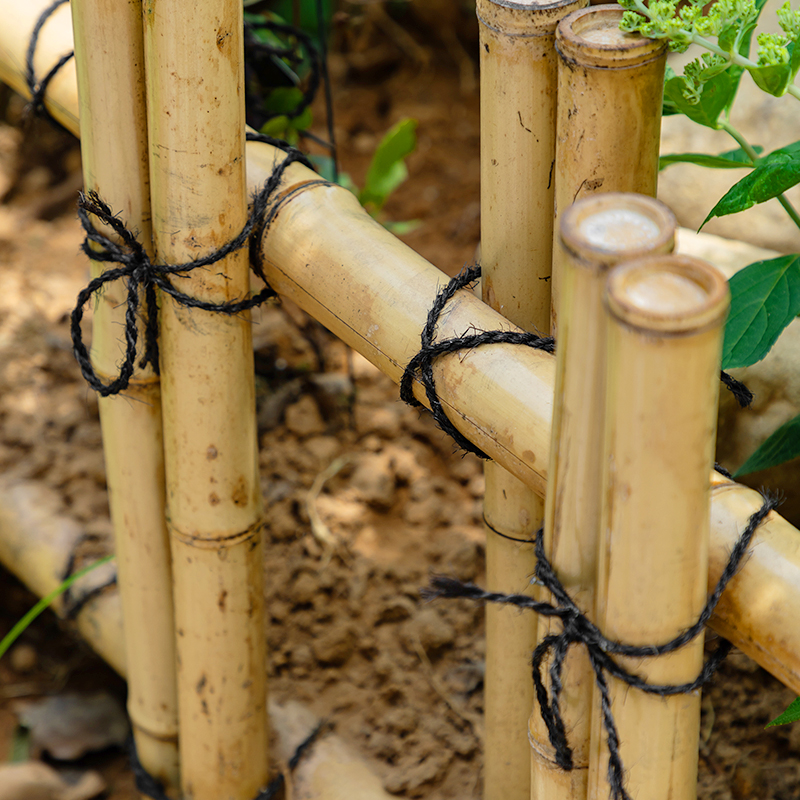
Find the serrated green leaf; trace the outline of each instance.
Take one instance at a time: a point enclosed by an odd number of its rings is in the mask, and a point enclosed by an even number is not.
[[[717,203],[703,222],[700,229],[711,219],[739,212],[778,196],[800,182],[800,153],[777,151],[759,160],[755,169],[732,187]]]
[[[710,168],[725,169],[748,167],[753,167],[754,163],[746,152],[741,148],[714,155],[698,153],[669,154],[659,157],[659,171],[675,163],[689,163]],[[762,152],[763,148],[755,147],[756,152]]]
[[[730,280],[731,306],[725,330],[722,360],[722,369],[728,369],[749,366],[764,358],[782,331],[800,312],[800,255],[792,254],[754,263],[737,272]]]
[[[379,143],[367,173],[365,184],[359,196],[360,201],[365,205],[369,203],[379,210],[383,205],[388,197],[409,175],[403,159],[416,148],[416,133],[417,121],[413,119],[404,119],[391,128]]]
[[[800,456],[800,414],[780,427],[769,436],[734,474],[734,478],[782,464]]]
[[[798,696],[782,714],[767,724],[766,728],[774,726],[791,723],[800,720],[800,698]]]

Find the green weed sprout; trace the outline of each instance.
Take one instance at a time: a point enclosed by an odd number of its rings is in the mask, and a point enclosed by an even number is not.
[[[677,0],[653,0],[648,7],[640,0],[620,0],[620,5],[626,10],[620,25],[621,30],[656,39],[666,39],[671,50],[683,53],[692,43],[710,51],[686,66],[684,77],[683,97],[690,104],[699,104],[702,87],[709,81],[732,67],[747,70],[761,89],[777,98],[788,93],[800,100],[800,89],[793,82],[800,66],[800,10],[793,11],[788,0],[777,13],[783,34],[761,33],[757,36],[758,49],[756,62],[748,57],[749,46],[764,0],[717,0],[707,14],[703,15],[704,0],[689,0],[688,4],[679,9]]]

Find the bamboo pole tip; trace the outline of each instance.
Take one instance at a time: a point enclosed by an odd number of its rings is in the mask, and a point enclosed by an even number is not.
[[[611,316],[628,326],[660,334],[681,334],[694,333],[706,328],[722,324],[729,308],[729,293],[727,281],[715,267],[699,259],[686,256],[668,255],[656,255],[619,265],[610,273],[607,286],[607,305]]]
[[[504,35],[511,36],[534,36],[553,35],[557,24],[571,11],[584,7],[588,0],[477,0],[476,7],[477,18],[482,25]]]
[[[592,6],[574,11],[559,22],[556,31],[556,47],[562,59],[587,67],[624,68],[654,60],[667,54],[665,40],[655,40],[621,31],[619,26],[624,10],[617,4]]]
[[[677,223],[673,214],[663,203],[648,196],[630,193],[610,192],[584,198],[576,202],[561,215],[560,233],[563,246],[583,265],[606,267],[621,260],[633,260],[655,252],[667,253],[673,249]]]

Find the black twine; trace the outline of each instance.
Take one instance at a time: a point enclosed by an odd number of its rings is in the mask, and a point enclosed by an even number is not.
[[[400,382],[400,398],[412,407],[423,405],[413,396],[413,382],[418,376],[424,386],[433,417],[438,427],[453,438],[459,447],[484,459],[489,459],[488,455],[478,448],[457,430],[445,413],[436,391],[432,367],[436,357],[464,349],[471,349],[481,345],[502,343],[523,345],[554,353],[554,342],[552,338],[519,331],[489,331],[457,337],[437,342],[433,341],[438,321],[446,305],[459,289],[467,287],[480,277],[480,266],[473,266],[463,270],[439,292],[428,315],[426,324],[421,334],[421,349],[407,365]]]
[[[600,693],[602,721],[606,732],[609,755],[608,778],[612,800],[632,800],[624,787],[624,770],[606,675],[610,675],[632,687],[650,694],[668,696],[695,691],[710,679],[731,648],[731,644],[723,639],[705,664],[699,676],[692,682],[675,685],[651,684],[618,664],[611,656],[647,658],[671,653],[691,642],[704,630],[729,582],[738,570],[757,529],[778,503],[778,499],[763,493],[764,503],[751,517],[732,550],[728,563],[696,622],[669,642],[660,645],[634,646],[610,640],[580,611],[561,584],[545,554],[542,528],[536,534],[535,549],[537,561],[533,579],[551,592],[554,604],[533,599],[527,595],[490,592],[446,576],[434,576],[429,586],[421,591],[424,599],[445,598],[465,598],[473,601],[499,603],[533,611],[541,615],[560,619],[563,632],[545,637],[534,650],[532,658],[532,675],[541,716],[546,726],[557,764],[567,772],[575,768],[560,708],[560,698],[563,687],[561,678],[564,661],[570,647],[579,643],[586,647]],[[549,670],[549,693],[542,676],[542,665],[547,654],[553,655]]]
[[[62,594],[62,615],[65,620],[75,620],[80,613],[89,602],[100,595],[106,588],[117,585],[117,576],[116,571],[107,581],[86,591],[78,597],[73,596],[73,586],[68,587]],[[74,574],[78,559],[78,551],[81,544],[92,538],[87,534],[82,534],[74,544],[61,578],[62,583]]]
[[[46,117],[51,123],[60,128],[62,127],[49,113],[45,105],[45,95],[50,82],[60,69],[75,55],[73,51],[62,56],[40,81],[37,78],[33,62],[40,33],[46,22],[58,8],[70,0],[54,0],[54,2],[41,13],[32,31],[26,54],[26,83],[31,96],[28,107],[29,113]]]
[[[261,190],[255,194],[247,222],[235,238],[203,258],[177,265],[154,264],[135,236],[95,192],[80,195],[78,214],[87,236],[81,248],[94,261],[118,263],[120,267],[109,269],[93,280],[79,293],[71,318],[71,333],[74,353],[85,379],[102,397],[117,394],[126,389],[135,369],[138,334],[137,316],[144,317],[144,352],[138,364],[141,368],[150,364],[158,374],[158,338],[156,288],[169,295],[180,305],[233,316],[256,306],[276,295],[266,282],[258,244],[271,217],[267,212],[269,200],[290,164],[298,162],[311,167],[303,153],[267,135],[248,133],[247,140],[264,142],[283,149],[287,155],[275,168]],[[86,303],[108,283],[121,278],[127,280],[127,299],[125,331],[126,351],[118,376],[109,383],[104,383],[93,368],[80,326]],[[214,264],[246,245],[251,237],[250,255],[252,269],[266,284],[265,288],[253,297],[219,304],[198,300],[176,289],[170,280],[173,275],[184,277],[192,270]],[[117,234],[119,241],[115,241],[95,228],[89,215],[94,215]],[[141,314],[140,306],[142,294],[146,310]]]
[[[479,279],[481,274],[480,265],[466,267],[440,290],[428,314],[426,323],[421,334],[421,348],[406,366],[400,382],[400,396],[403,401],[416,408],[423,405],[413,394],[413,382],[418,377],[423,384],[433,418],[439,428],[453,439],[458,447],[488,461],[489,456],[458,431],[445,413],[436,391],[433,373],[433,362],[440,356],[462,350],[469,350],[481,345],[502,343],[523,345],[554,354],[556,342],[552,337],[517,331],[484,331],[434,342],[437,324],[446,305],[459,289],[465,288]],[[754,397],[744,384],[722,371],[719,378],[733,394],[742,407],[748,406]]]
[[[139,793],[154,800],[172,800],[165,792],[162,782],[149,773],[142,765],[139,759],[133,736],[128,741],[129,760],[135,781],[135,787]],[[330,727],[330,723],[323,719],[298,746],[288,763],[288,769],[290,773],[294,771],[303,756],[308,752],[324,730]],[[273,800],[285,783],[284,773],[280,773],[261,791],[256,796],[253,800]]]

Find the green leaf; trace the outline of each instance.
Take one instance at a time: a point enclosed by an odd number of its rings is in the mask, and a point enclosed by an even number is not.
[[[732,187],[718,202],[710,212],[700,227],[700,230],[710,219],[739,212],[773,198],[800,182],[800,152],[787,152],[787,148],[782,151],[776,151],[758,161],[756,168]]]
[[[731,306],[725,330],[722,359],[722,369],[728,369],[749,366],[764,358],[782,331],[800,312],[800,255],[792,254],[754,263],[737,272],[730,280]]]
[[[421,222],[420,220],[409,220],[405,221],[384,221],[382,224],[386,229],[397,236],[401,236],[415,230],[420,226]]]
[[[784,94],[792,79],[791,68],[790,64],[779,64],[752,68],[749,70],[752,77],[757,86],[767,93],[776,97],[780,97]]]
[[[782,464],[800,456],[800,414],[780,427],[769,436],[734,474],[734,478]]]
[[[786,724],[800,720],[800,698],[798,696],[782,714],[767,724],[767,728],[769,727]]]
[[[685,98],[683,93],[687,83],[685,78],[674,74],[666,80],[664,90],[664,113],[681,113],[699,124],[714,129],[720,129],[718,121],[719,117],[729,106],[732,102],[738,85],[738,79],[734,80],[731,76],[732,67],[703,84],[699,102],[695,104],[691,103]]]
[[[725,169],[748,167],[755,166],[747,153],[741,148],[714,155],[695,153],[669,154],[659,157],[659,171],[675,163],[689,163],[710,168]],[[763,148],[755,147],[756,152],[762,152]]]
[[[408,172],[403,159],[416,148],[416,119],[403,119],[390,129],[380,142],[368,170],[364,186],[358,198],[363,205],[370,204],[377,210],[381,208],[390,194],[407,178]]]

